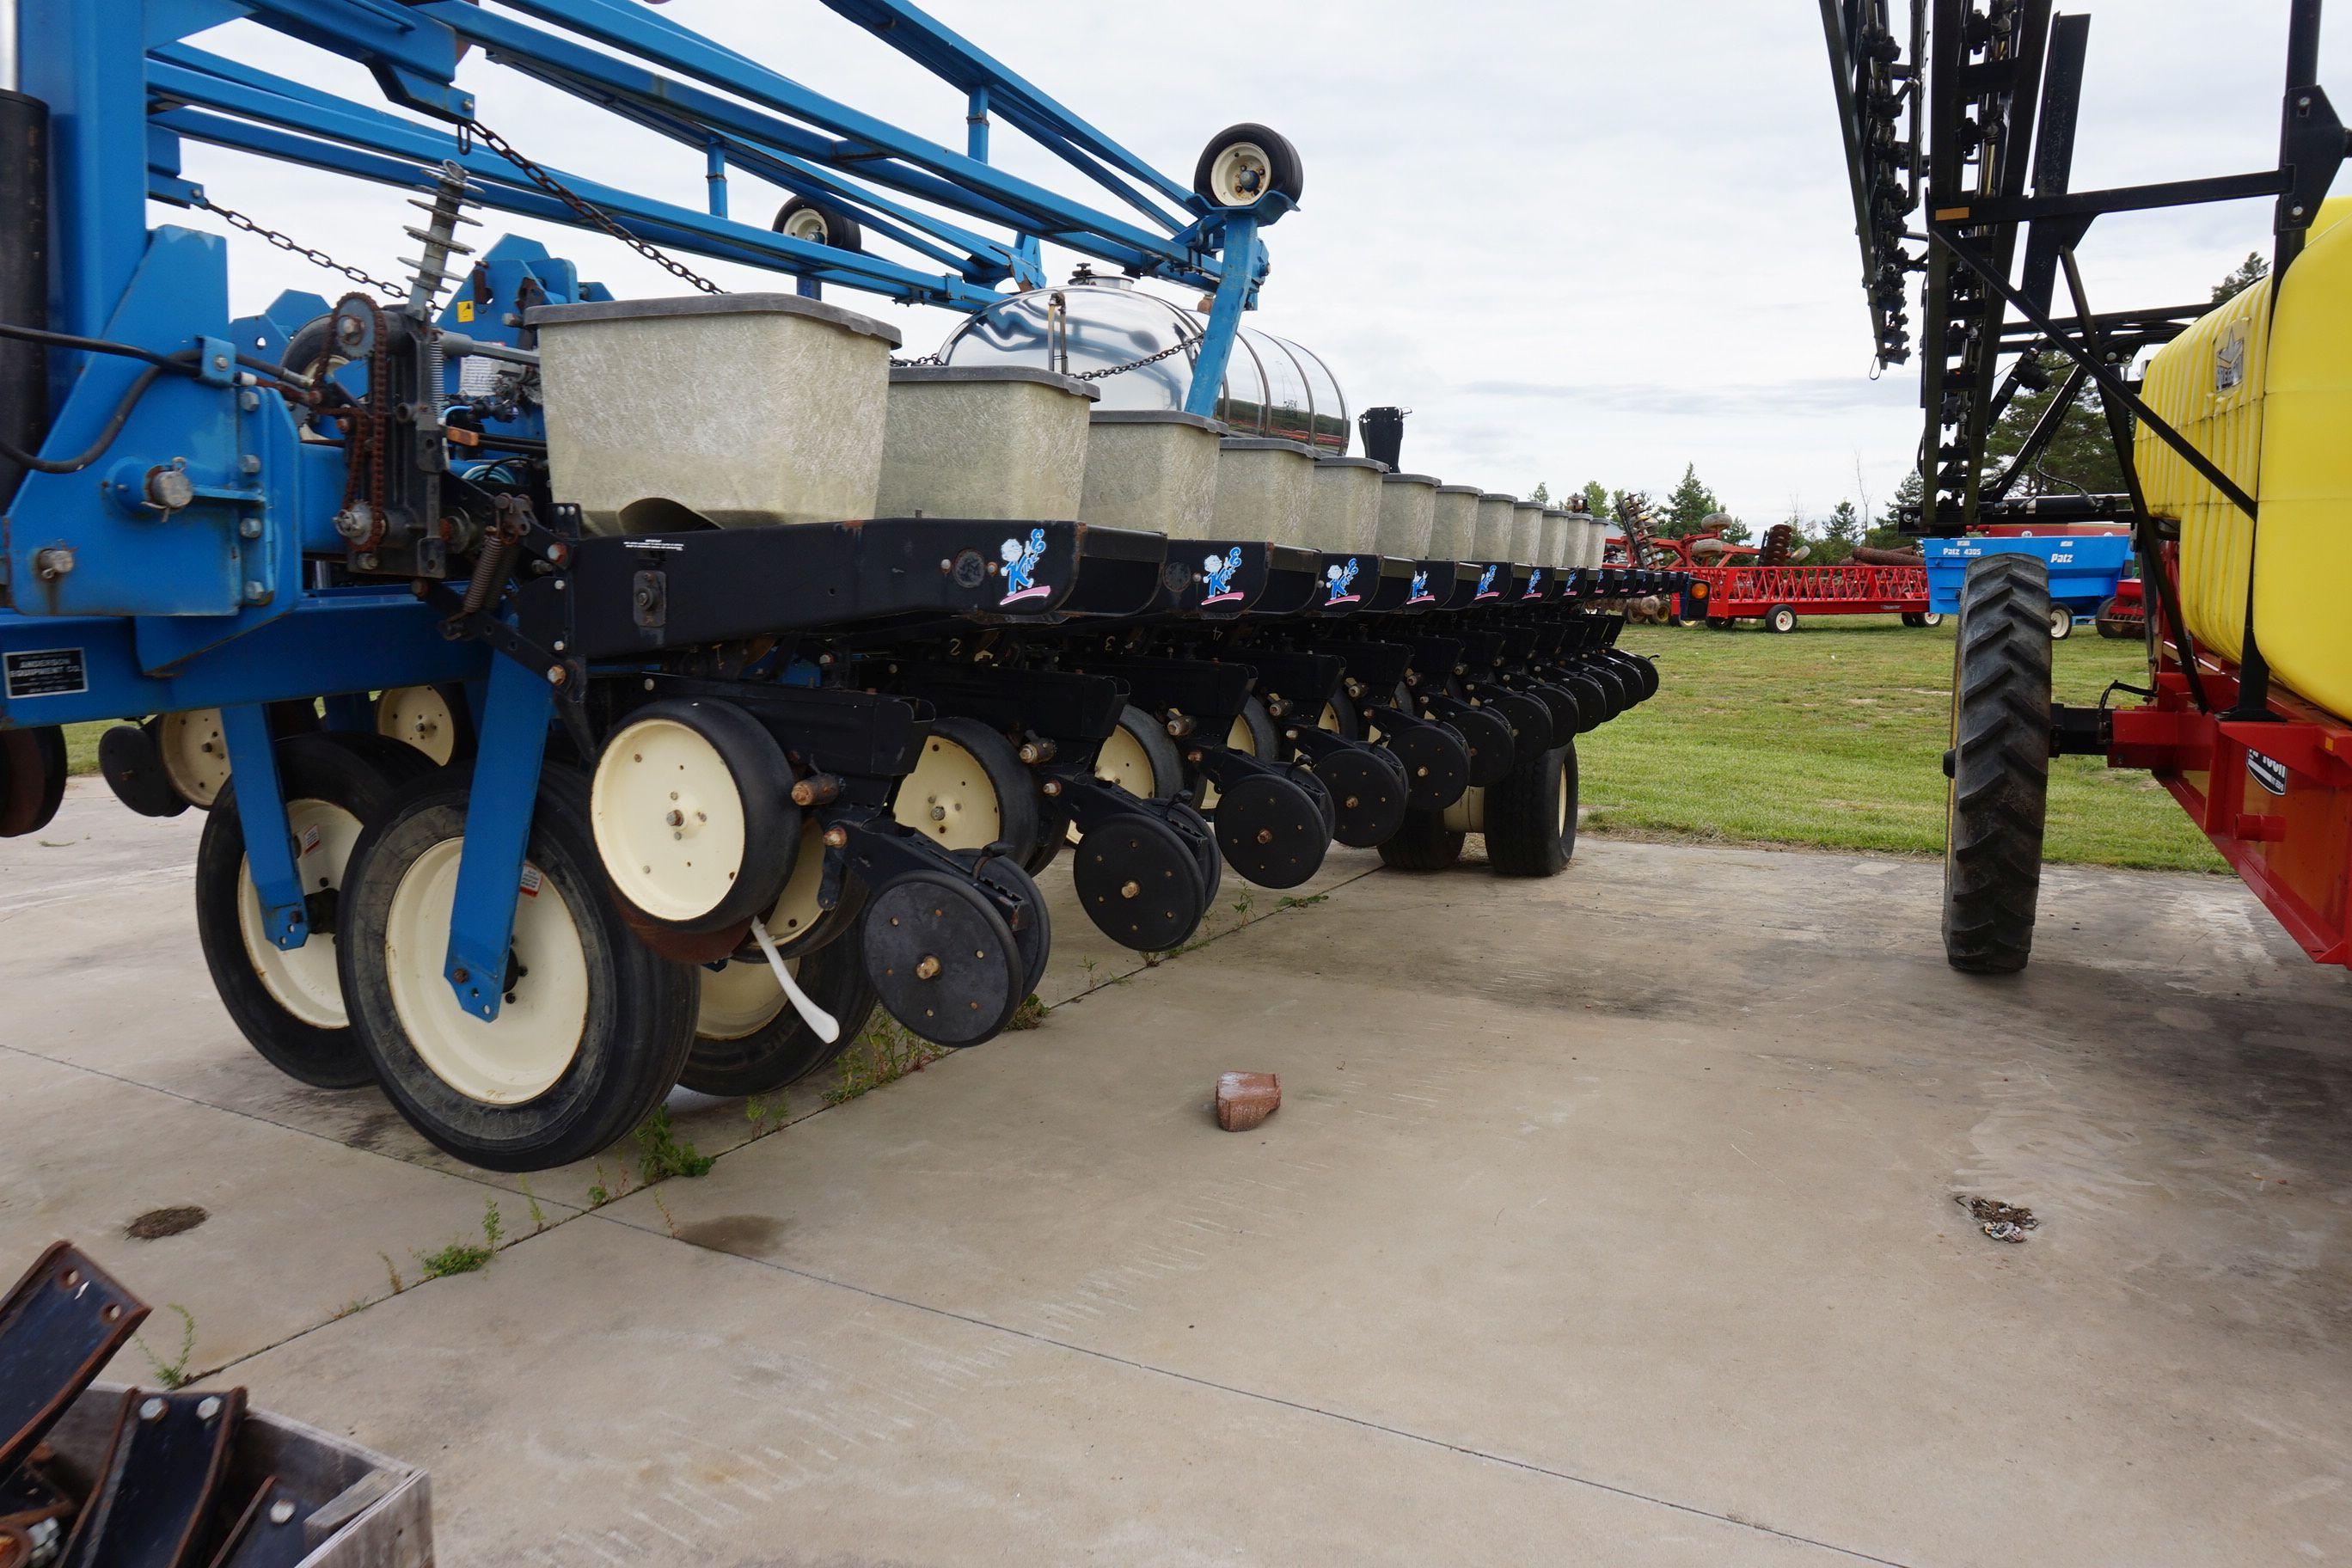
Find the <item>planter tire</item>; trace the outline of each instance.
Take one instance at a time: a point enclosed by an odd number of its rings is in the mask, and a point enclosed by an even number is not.
[[[1572,742],[1520,759],[1504,781],[1487,791],[1485,803],[1485,831],[1490,865],[1498,875],[1516,877],[1549,877],[1562,871],[1573,852],[1577,806],[1577,769]]]
[[[2052,644],[2046,565],[2031,556],[2002,554],[1971,563],[1963,586],[1955,655],[1942,928],[1948,961],[1955,969],[1972,973],[2012,973],[2025,967],[2031,953],[2041,873],[2050,753]]]
[[[1435,871],[1448,868],[1459,862],[1466,835],[1444,827],[1444,811],[1411,807],[1398,831],[1377,848],[1384,865],[1409,871]]]

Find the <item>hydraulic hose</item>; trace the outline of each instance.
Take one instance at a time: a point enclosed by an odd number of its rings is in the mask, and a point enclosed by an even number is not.
[[[0,458],[29,471],[48,474],[69,474],[82,471],[97,461],[118,437],[136,406],[156,380],[167,371],[193,376],[199,373],[199,351],[193,348],[164,353],[129,343],[79,336],[0,322],[0,337],[35,342],[48,347],[104,353],[145,361],[149,366],[126,391],[93,445],[73,458],[46,459],[24,451],[0,437]],[[235,355],[235,363],[243,368],[270,376],[290,388],[299,389],[294,374],[281,364],[240,353]]]

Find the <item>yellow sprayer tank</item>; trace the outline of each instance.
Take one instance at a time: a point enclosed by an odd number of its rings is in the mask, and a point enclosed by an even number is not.
[[[2279,683],[2340,717],[2352,717],[2352,197],[2326,203],[2309,241],[2273,300],[2273,281],[2268,279],[2211,311],[2150,361],[2142,394],[2148,405],[2261,504],[2258,528],[2147,427],[2138,432],[2135,451],[2151,512],[2181,522],[2180,567],[2184,619],[2198,644],[2235,660],[2242,658],[2249,564],[2253,565],[2255,634]]]

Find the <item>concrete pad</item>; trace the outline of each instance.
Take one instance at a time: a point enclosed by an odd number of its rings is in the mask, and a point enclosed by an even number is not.
[[[906,1563],[1528,1562],[1614,1565],[1830,1563],[1852,1559],[1801,1542],[1372,1426],[722,1256],[593,1215],[509,1251],[483,1274],[436,1282],[261,1357],[236,1373],[283,1410],[431,1468],[440,1563]]]

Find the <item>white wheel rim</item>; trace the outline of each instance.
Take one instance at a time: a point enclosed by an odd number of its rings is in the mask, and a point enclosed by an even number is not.
[[[158,729],[159,750],[168,781],[183,796],[197,806],[210,807],[229,778],[230,767],[219,709],[207,708],[164,715]]]
[[[1559,834],[1564,840],[1570,826],[1571,811],[1568,774],[1564,766],[1561,771],[1559,793]]]
[[[742,1039],[768,1026],[790,1004],[764,957],[751,960],[730,960],[720,970],[700,969],[697,1036],[716,1041]],[[787,970],[798,979],[801,961],[793,957],[785,960]]]
[[[1318,728],[1322,731],[1336,734],[1342,732],[1339,712],[1335,704],[1326,703],[1318,721]]]
[[[1241,206],[1251,205],[1270,189],[1270,160],[1265,149],[1254,142],[1236,142],[1222,150],[1213,162],[1209,184],[1220,205]]]
[[[982,849],[1002,837],[1003,813],[993,786],[977,755],[953,741],[935,735],[928,740],[917,766],[899,784],[895,813],[898,820],[950,849]]]
[[[803,207],[785,219],[784,231],[789,237],[819,244],[829,244],[829,228],[824,216],[815,209]]]
[[[804,818],[800,841],[792,874],[765,921],[772,939],[781,946],[807,932],[825,912],[820,901],[825,851],[823,827],[813,816]]]
[[[707,915],[726,899],[740,872],[748,832],[740,788],[726,761],[706,737],[677,721],[654,717],[626,726],[608,742],[596,766],[591,795],[591,823],[604,868],[619,892],[635,908],[659,920],[689,921]]]
[[[1118,785],[1138,798],[1154,798],[1157,795],[1157,781],[1150,753],[1141,742],[1122,725],[1102,743],[1094,770],[1097,779]],[[1077,845],[1081,836],[1074,821],[1066,834],[1067,843]]]
[[[428,1070],[455,1091],[477,1101],[500,1106],[524,1103],[544,1093],[561,1079],[578,1053],[586,1025],[590,989],[588,962],[573,916],[553,880],[541,875],[535,893],[518,898],[511,944],[515,961],[524,971],[495,1022],[467,1013],[444,973],[463,838],[435,843],[405,869],[394,891],[387,918],[385,963],[389,992],[402,1029]]]
[[[237,909],[239,931],[246,952],[266,992],[283,1009],[302,1023],[320,1029],[341,1029],[349,1024],[340,987],[334,936],[313,932],[300,948],[280,951],[266,936],[263,913],[247,863],[240,862]],[[304,894],[340,888],[352,847],[362,829],[357,817],[341,807],[310,798],[289,801],[286,813],[297,852],[297,878]]]
[[[1227,749],[1254,758],[1257,753],[1255,737],[1244,715],[1234,719],[1224,740]],[[1204,810],[1213,808],[1222,794],[1213,782],[1204,775],[1202,781],[1201,808]]]
[[[457,723],[442,693],[430,686],[420,686],[390,689],[381,695],[376,709],[377,732],[410,745],[439,765],[446,765],[454,757],[457,741]]]

